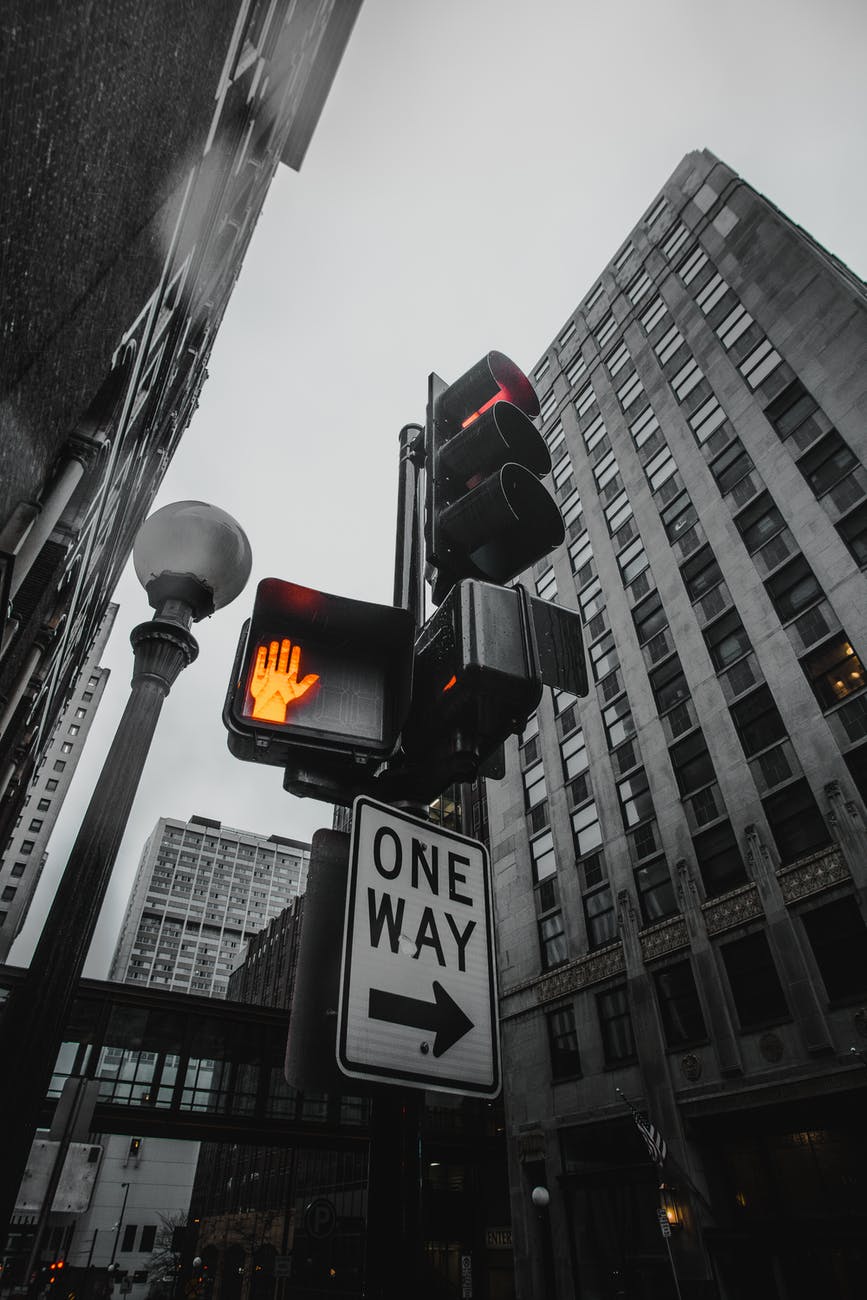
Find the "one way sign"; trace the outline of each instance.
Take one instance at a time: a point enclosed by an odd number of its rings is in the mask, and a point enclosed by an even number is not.
[[[354,805],[341,976],[337,1048],[338,1067],[352,1077],[469,1095],[496,1096],[500,1087],[500,1062],[490,880],[487,852],[482,844],[361,796]]]

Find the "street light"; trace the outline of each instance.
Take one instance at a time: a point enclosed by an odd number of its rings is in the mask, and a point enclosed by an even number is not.
[[[130,635],[135,657],[130,696],[68,860],[26,976],[10,994],[0,1026],[0,1111],[6,1126],[0,1170],[0,1231],[9,1225],[30,1148],[118,850],[164,700],[181,670],[196,658],[199,648],[189,626],[233,600],[244,587],[251,569],[251,549],[242,528],[227,513],[205,503],[188,501],[167,506],[154,513],[141,528],[134,546],[134,565],[155,613],[151,621],[135,627]]]

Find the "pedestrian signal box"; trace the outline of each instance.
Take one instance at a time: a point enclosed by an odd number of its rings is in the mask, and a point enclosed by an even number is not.
[[[337,752],[384,757],[393,751],[409,706],[412,675],[414,624],[409,611],[333,595],[270,577],[258,585],[252,616],[242,629],[223,719],[230,733],[229,746],[235,756],[285,766],[288,752],[298,746]]]

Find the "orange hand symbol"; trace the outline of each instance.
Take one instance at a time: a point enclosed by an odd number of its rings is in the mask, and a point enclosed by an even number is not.
[[[298,681],[301,648],[297,643],[292,649],[290,640],[284,638],[279,646],[276,641],[258,647],[256,662],[250,685],[250,692],[254,700],[252,714],[254,718],[280,723],[285,722],[289,705],[304,696],[319,679],[318,674],[310,674]]]

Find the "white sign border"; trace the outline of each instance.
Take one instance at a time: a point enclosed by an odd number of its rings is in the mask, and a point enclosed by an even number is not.
[[[489,853],[484,843],[364,795],[358,795],[352,804],[352,824],[341,959],[336,1046],[336,1059],[339,1070],[350,1079],[360,1079],[385,1085],[399,1085],[432,1091],[493,1099],[500,1095],[502,1084],[502,1064],[500,1038],[498,985],[494,925],[492,880]],[[347,1008],[351,970],[352,928],[358,871],[359,836],[357,830],[363,805],[384,812],[404,823],[437,833],[481,851],[484,869],[484,891],[488,945],[489,996],[491,1022],[492,1080],[490,1084],[474,1084],[458,1079],[451,1080],[417,1071],[405,1071],[399,1074],[389,1067],[358,1066],[346,1058]]]

